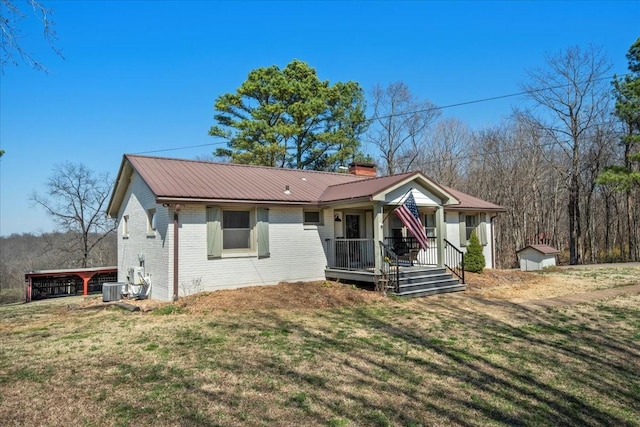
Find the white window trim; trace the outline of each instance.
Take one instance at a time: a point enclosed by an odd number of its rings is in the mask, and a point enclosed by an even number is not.
[[[157,225],[156,227],[157,219],[157,212],[156,208],[152,208],[147,210],[147,237],[155,237],[156,233]]]
[[[460,212],[461,218],[459,223],[462,224],[462,218],[464,218],[464,236],[466,239],[467,230],[476,230],[476,233],[481,245],[485,246],[489,243],[486,236],[487,232],[486,228],[487,225],[484,213],[478,212]],[[475,223],[474,227],[469,227],[467,221],[467,217],[473,217]],[[460,246],[464,247],[468,246],[470,238],[468,238],[465,240],[460,242]],[[462,241],[462,228],[461,230],[460,236]],[[481,226],[485,228],[481,230]],[[483,235],[481,236],[481,232]]]
[[[320,226],[324,225],[323,217],[323,213],[322,209],[303,209],[303,225],[308,226]],[[305,214],[308,212],[317,212],[318,214],[318,221],[316,222],[310,222],[306,221]]]
[[[222,209],[221,225],[222,239],[222,258],[243,257],[257,256],[256,239],[256,215],[255,208],[230,207]],[[249,220],[249,229],[250,233],[249,237],[250,247],[246,248],[226,249],[224,247],[224,216],[225,212],[232,212],[230,211],[236,212],[238,211],[249,212],[250,215]],[[244,228],[240,230],[245,230]]]
[[[128,239],[129,237],[129,215],[124,215],[122,218],[122,236],[124,239]]]
[[[470,236],[473,231],[476,230],[480,222],[479,223],[479,218],[478,214],[465,214],[465,227],[466,245],[468,245],[470,240]],[[474,226],[470,227],[467,221],[468,217],[474,218]],[[468,231],[470,230],[471,232]]]
[[[425,231],[426,234],[429,239],[437,238],[438,233],[436,212],[426,212],[423,216]],[[428,225],[427,216],[433,216],[433,227],[429,227]],[[428,230],[433,230],[433,236],[429,236]]]

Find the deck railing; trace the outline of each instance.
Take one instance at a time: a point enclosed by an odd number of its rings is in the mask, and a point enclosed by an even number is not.
[[[386,280],[387,286],[395,292],[399,292],[399,257],[393,250],[391,247],[383,242],[379,242],[383,260],[382,269],[379,273],[381,278]],[[384,292],[388,289],[380,289]]]
[[[328,268],[344,269],[354,271],[374,269],[375,265],[375,252],[374,254],[375,243],[373,239],[326,239],[326,251],[328,264]]]
[[[445,256],[444,265],[454,274],[462,280],[462,283],[466,283],[465,282],[464,255],[465,254],[454,245],[449,242],[448,240],[444,239],[445,245]]]
[[[434,237],[427,237],[429,247],[425,250],[421,248],[417,240],[413,237],[385,237],[385,244],[396,253],[401,261],[407,262],[411,265],[417,264],[420,265],[438,265],[437,252],[437,239]]]

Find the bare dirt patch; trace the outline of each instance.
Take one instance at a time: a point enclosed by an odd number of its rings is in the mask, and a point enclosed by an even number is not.
[[[270,286],[257,286],[211,292],[205,292],[181,298],[173,305],[189,313],[200,314],[222,311],[239,312],[257,310],[307,310],[351,307],[359,305],[382,304],[390,304],[394,300],[380,294],[351,285],[332,281],[282,283]],[[621,286],[640,284],[640,268],[585,270],[563,270],[540,272],[525,272],[517,270],[486,270],[481,274],[466,272],[467,291],[455,294],[462,298],[502,300],[512,303],[521,303],[563,297]],[[129,304],[139,306],[142,312],[154,310],[172,304],[149,300],[125,300]],[[69,307],[83,309],[96,308],[105,306],[100,296],[87,298]]]
[[[306,310],[340,308],[352,307],[360,305],[381,304],[391,302],[389,298],[385,297],[378,293],[347,284],[331,281],[316,281],[312,282],[283,282],[276,285],[264,286],[257,286],[200,293],[180,298],[176,303],[164,303],[152,300],[145,300],[123,299],[126,304],[137,306],[144,312],[150,311],[171,305],[181,308],[185,312],[196,314],[201,314],[222,311],[230,311],[237,312],[259,310]],[[115,305],[115,303],[104,303],[101,296],[85,298],[68,305],[70,309],[95,309]]]
[[[289,309],[293,310],[339,308],[376,303],[383,303],[389,299],[377,293],[358,288],[354,286],[331,281],[281,283],[274,286],[258,286],[239,289],[210,292],[182,298],[175,304],[192,313],[209,312],[215,310],[247,311],[265,309],[269,310],[278,309]]]
[[[467,273],[467,290],[465,294],[472,297],[479,297],[495,299],[502,299],[517,303],[543,299],[555,298],[611,288],[640,284],[640,268],[616,268],[604,269],[595,270],[579,269],[547,271],[543,272],[525,272],[517,270],[485,270],[482,274]]]

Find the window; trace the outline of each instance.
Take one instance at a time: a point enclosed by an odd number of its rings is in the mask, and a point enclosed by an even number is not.
[[[147,234],[155,234],[156,226],[156,210],[157,209],[153,208],[147,211]]]
[[[470,240],[472,232],[477,229],[478,223],[477,216],[475,215],[465,215],[465,222],[466,232],[465,234],[467,243]]]
[[[397,215],[393,214],[391,218],[391,236],[392,236],[394,240],[402,240],[403,236],[403,233],[404,225],[400,219]]]
[[[122,234],[124,238],[128,238],[129,234],[129,224],[128,226],[129,217],[130,216],[126,215],[122,217]]]
[[[269,208],[241,209],[223,209],[217,206],[206,207],[207,239],[207,258],[216,259],[226,256],[256,256],[261,258],[270,257],[269,242]]]
[[[482,246],[488,244],[487,237],[487,224],[485,221],[485,213],[473,214],[468,214],[460,213],[460,243],[462,246],[466,246],[470,239],[472,232],[475,230],[479,241]]]
[[[424,215],[424,221],[425,229],[427,237],[436,237],[436,228],[435,213],[429,213]]]
[[[251,212],[248,210],[223,210],[222,215],[223,250],[240,249],[249,249],[252,247],[251,242],[252,227],[251,222]]]
[[[321,225],[322,223],[321,211],[319,210],[305,210],[303,213],[304,217],[303,220],[304,224],[311,225]]]

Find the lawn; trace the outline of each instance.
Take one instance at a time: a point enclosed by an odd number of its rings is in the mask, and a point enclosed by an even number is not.
[[[610,273],[581,271],[544,274],[520,273],[515,280],[504,279],[497,285],[470,286],[469,292],[414,299],[385,298],[345,285],[330,283],[307,284],[293,301],[286,302],[292,285],[217,293],[191,298],[147,312],[128,312],[114,307],[70,308],[64,299],[0,307],[0,420],[2,425],[102,425],[241,426],[252,425],[389,426],[452,425],[640,425],[640,295],[629,295],[535,311],[518,304],[528,283],[536,296],[547,280],[567,280],[573,293],[576,281],[583,282],[585,291],[638,283],[640,269],[616,269]],[[285,303],[233,307],[233,299],[279,291]],[[308,300],[306,307],[295,303]]]

